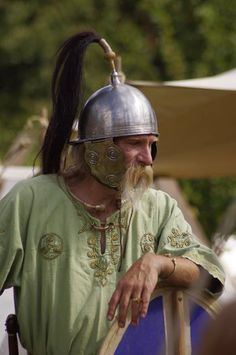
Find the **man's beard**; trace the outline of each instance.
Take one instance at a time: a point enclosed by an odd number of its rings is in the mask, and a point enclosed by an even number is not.
[[[144,167],[140,165],[131,165],[127,170],[125,174],[121,183],[121,194],[122,200],[127,200],[133,203],[132,204],[136,208],[146,190],[152,185],[153,181],[153,171],[151,166],[146,166]]]

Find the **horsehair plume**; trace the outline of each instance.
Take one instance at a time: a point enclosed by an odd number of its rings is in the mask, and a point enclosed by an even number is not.
[[[60,170],[61,156],[65,143],[69,140],[73,124],[82,99],[81,89],[83,69],[83,62],[86,49],[89,44],[100,41],[101,37],[94,32],[82,32],[73,36],[66,40],[59,50],[56,65],[52,79],[52,114],[42,147],[42,174],[58,173]]]

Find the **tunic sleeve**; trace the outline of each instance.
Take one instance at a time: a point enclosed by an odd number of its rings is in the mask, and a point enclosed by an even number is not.
[[[224,284],[224,271],[217,257],[213,251],[206,246],[201,244],[193,234],[190,225],[186,221],[180,209],[179,209],[175,200],[169,198],[165,205],[165,215],[168,216],[163,223],[159,237],[158,250],[157,250],[159,254],[170,254],[174,256],[179,256],[187,258],[207,270],[210,275],[219,280],[221,284]]]
[[[27,224],[30,208],[30,190],[24,187],[24,183],[20,182],[0,201],[0,287],[1,293],[7,288],[14,286],[20,286],[21,280],[21,273],[24,256],[24,243],[26,242]]]

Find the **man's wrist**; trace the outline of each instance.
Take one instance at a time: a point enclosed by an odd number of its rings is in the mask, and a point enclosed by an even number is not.
[[[158,273],[159,279],[163,280],[167,280],[168,279],[176,272],[177,264],[177,259],[173,256],[170,254],[166,254],[164,255],[156,255],[157,259],[157,264],[156,262]]]

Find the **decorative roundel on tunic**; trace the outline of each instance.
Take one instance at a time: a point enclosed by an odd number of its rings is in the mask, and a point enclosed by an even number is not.
[[[52,233],[48,233],[41,237],[39,244],[39,252],[42,256],[43,257],[47,259],[54,259],[60,255],[62,253],[63,249],[63,240],[56,234]]]

